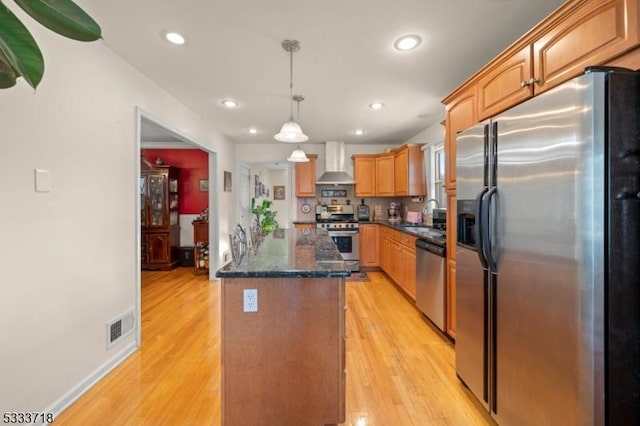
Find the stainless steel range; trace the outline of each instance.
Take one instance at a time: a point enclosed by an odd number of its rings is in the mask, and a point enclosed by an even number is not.
[[[330,236],[338,248],[350,271],[359,271],[359,225],[358,221],[354,219],[354,206],[350,205],[330,205],[326,206],[316,206],[316,214],[317,228],[326,229]]]

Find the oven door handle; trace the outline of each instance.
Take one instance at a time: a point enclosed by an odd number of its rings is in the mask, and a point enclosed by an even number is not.
[[[333,237],[334,236],[351,236],[356,235],[360,232],[356,231],[333,231],[329,230],[329,235]]]

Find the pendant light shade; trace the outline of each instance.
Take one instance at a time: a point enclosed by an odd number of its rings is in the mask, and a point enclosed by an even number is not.
[[[308,162],[310,161],[303,150],[298,146],[292,153],[290,157],[287,160],[290,162]]]
[[[308,136],[304,134],[300,126],[293,118],[293,101],[296,101],[298,105],[298,119],[299,117],[299,102],[305,99],[300,95],[293,96],[293,52],[299,50],[300,46],[298,40],[285,40],[281,43],[283,48],[290,53],[290,116],[288,122],[284,123],[279,133],[274,135],[274,139],[278,141],[292,143],[304,142],[308,140]]]
[[[304,142],[308,140],[308,136],[303,133],[301,128],[298,123],[295,122],[292,116],[288,122],[284,123],[279,133],[274,136],[274,139],[283,142],[295,143]]]

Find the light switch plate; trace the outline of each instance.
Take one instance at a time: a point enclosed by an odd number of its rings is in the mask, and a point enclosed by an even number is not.
[[[35,192],[50,192],[51,188],[51,182],[50,173],[48,170],[38,169],[34,169],[35,181]]]

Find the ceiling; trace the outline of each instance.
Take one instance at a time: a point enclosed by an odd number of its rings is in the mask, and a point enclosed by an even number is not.
[[[212,124],[235,143],[274,143],[273,136],[289,117],[289,54],[280,46],[284,39],[297,39],[302,48],[293,55],[293,93],[303,95],[298,120],[311,143],[341,141],[350,144],[395,144],[403,142],[444,117],[442,99],[482,66],[496,56],[561,4],[562,0],[230,0],[110,0],[78,0],[103,28],[104,44]],[[422,36],[422,43],[414,50],[402,52],[393,48],[394,40],[407,33]],[[169,31],[179,32],[187,39],[183,46],[170,45],[162,36]],[[239,101],[239,107],[229,111],[220,105],[223,98]],[[383,110],[375,111],[367,106],[374,101],[385,103]],[[352,133],[357,128],[367,132],[360,137]],[[250,127],[258,129],[258,134],[247,133]]]

